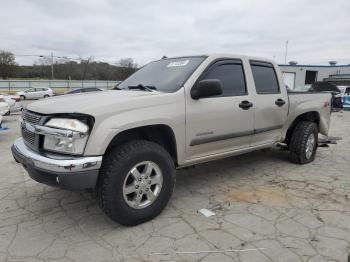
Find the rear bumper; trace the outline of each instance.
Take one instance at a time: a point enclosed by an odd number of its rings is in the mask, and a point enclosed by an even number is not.
[[[102,156],[86,157],[78,157],[56,158],[44,156],[29,149],[24,143],[23,138],[18,138],[12,147],[12,154],[16,161],[22,164],[32,179],[38,182],[53,186],[57,186],[64,189],[73,190],[91,189],[95,188],[102,161]]]

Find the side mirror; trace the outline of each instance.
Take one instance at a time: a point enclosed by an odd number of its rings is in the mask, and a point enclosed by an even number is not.
[[[205,79],[207,80],[202,80],[197,83],[191,90],[191,97],[196,100],[202,98],[210,97],[220,95],[222,94],[222,85],[220,80],[216,79]]]

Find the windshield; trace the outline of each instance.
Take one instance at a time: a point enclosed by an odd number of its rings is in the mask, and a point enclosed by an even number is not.
[[[117,89],[130,89],[141,85],[145,87],[152,87],[152,89],[163,92],[174,92],[178,90],[185,82],[206,57],[202,56],[196,57],[187,57],[164,59],[152,62],[146,65],[133,74],[128,78],[120,84],[118,85]]]

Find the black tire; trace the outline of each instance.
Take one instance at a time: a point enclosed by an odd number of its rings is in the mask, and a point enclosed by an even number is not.
[[[167,204],[172,194],[175,183],[175,170],[174,161],[166,150],[158,144],[152,142],[141,140],[135,140],[111,149],[104,159],[96,189],[97,197],[101,209],[113,220],[123,225],[132,226],[148,221],[157,216],[164,208]],[[124,199],[123,192],[123,187],[124,181],[131,168],[137,164],[144,161],[152,161],[158,165],[161,170],[163,177],[163,184],[160,192],[158,196],[152,204],[141,209],[136,209],[129,206]]]
[[[44,95],[43,99],[44,98],[48,98],[50,96],[48,95]]]
[[[24,95],[20,95],[20,99],[23,100],[27,99],[26,98]]]
[[[318,143],[317,145],[318,137],[318,127],[316,123],[307,121],[303,121],[298,123],[293,132],[291,138],[289,147],[290,151],[290,157],[292,162],[300,164],[304,164],[312,162],[314,159],[316,154]],[[311,156],[307,158],[306,150],[308,138],[313,134],[315,140]]]

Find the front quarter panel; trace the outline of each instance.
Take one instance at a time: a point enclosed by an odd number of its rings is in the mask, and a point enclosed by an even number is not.
[[[113,110],[103,113],[95,117],[95,124],[89,138],[85,151],[85,155],[103,155],[113,138],[123,131],[139,127],[151,125],[167,125],[172,129],[176,140],[178,160],[181,161],[184,149],[185,127],[185,115],[184,92],[182,87],[181,89],[174,93],[164,94],[157,95],[153,97],[149,97],[142,101],[141,100],[137,106],[126,106],[120,105],[121,110],[117,110],[113,112]],[[114,106],[118,109],[118,103]]]

